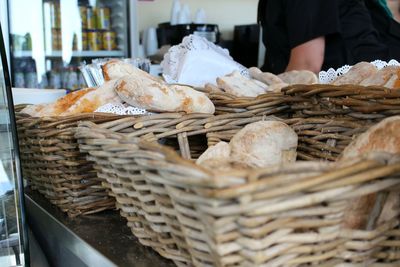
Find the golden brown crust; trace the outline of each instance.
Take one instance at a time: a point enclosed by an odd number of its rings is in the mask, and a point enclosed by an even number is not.
[[[111,78],[109,74],[109,68],[113,65],[118,63],[120,61],[115,59],[113,60],[111,60],[107,62],[107,63],[102,66],[101,67],[105,81],[110,81],[111,79]]]
[[[341,156],[342,159],[350,158],[358,156],[372,151],[381,152],[393,153],[395,154],[400,153],[400,116],[393,116],[395,117],[390,117],[373,126],[366,132],[361,135],[355,140],[348,145],[343,152]]]
[[[53,115],[58,115],[64,112],[73,105],[81,98],[88,93],[95,90],[94,88],[87,88],[78,91],[72,92],[63,97],[56,101],[54,108]]]

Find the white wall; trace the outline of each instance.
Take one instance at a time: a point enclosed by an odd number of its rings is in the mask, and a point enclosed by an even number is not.
[[[190,7],[192,14],[194,15],[198,8],[204,8],[207,15],[207,23],[218,24],[222,33],[222,37],[226,40],[232,39],[234,25],[252,24],[256,23],[257,13],[257,8],[258,0],[181,0],[181,3],[187,3]],[[138,28],[140,32],[149,27],[155,27],[160,23],[169,21],[170,17],[170,12],[173,0],[155,0],[153,1],[138,1],[137,11],[138,17]]]

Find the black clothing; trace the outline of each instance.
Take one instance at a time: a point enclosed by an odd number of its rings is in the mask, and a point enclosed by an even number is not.
[[[376,30],[373,20],[375,14],[383,10],[373,5],[374,0],[259,0],[259,21],[263,28],[263,41],[266,47],[266,58],[263,70],[275,73],[284,72],[289,61],[291,49],[301,44],[321,36],[325,36],[325,56],[322,69],[337,68],[347,64],[351,65],[363,61],[372,61],[376,59],[388,60],[391,55],[390,50],[383,40],[381,33]],[[378,17],[388,22],[391,20],[387,15]],[[396,50],[400,49],[399,42],[394,41]],[[375,13],[371,15],[372,6]],[[368,6],[365,2],[370,2]]]

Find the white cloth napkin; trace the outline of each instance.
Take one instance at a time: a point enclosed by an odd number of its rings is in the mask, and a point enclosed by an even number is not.
[[[163,71],[163,76],[167,83],[176,83],[185,84],[193,86],[201,87],[208,83],[216,84],[216,78],[233,72],[234,71],[238,71],[243,75],[249,77],[247,69],[239,63],[235,62],[229,54],[228,50],[215,45],[202,37],[194,35],[189,35],[183,39],[182,43],[172,47],[164,57],[164,59],[161,64]]]

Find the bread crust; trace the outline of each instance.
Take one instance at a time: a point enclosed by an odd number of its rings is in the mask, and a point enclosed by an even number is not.
[[[339,160],[342,161],[365,154],[369,152],[386,152],[396,154],[400,154],[400,116],[393,116],[395,117],[390,117],[373,126],[348,145],[343,152]],[[391,204],[385,204],[385,200],[382,196],[375,193],[372,193],[361,197],[357,199],[352,199],[345,211],[343,226],[350,229],[366,229],[368,226],[373,227],[382,210],[382,206]],[[390,211],[385,211],[384,218],[379,219],[382,221],[386,218],[393,217]],[[391,199],[392,202],[400,201]],[[396,198],[400,197],[397,193]]]
[[[347,73],[343,75],[338,77],[337,79],[332,82],[332,84],[336,85],[353,84],[359,84],[364,80],[376,74],[377,73],[377,69],[376,68],[373,64],[366,62],[360,62],[353,66]]]

